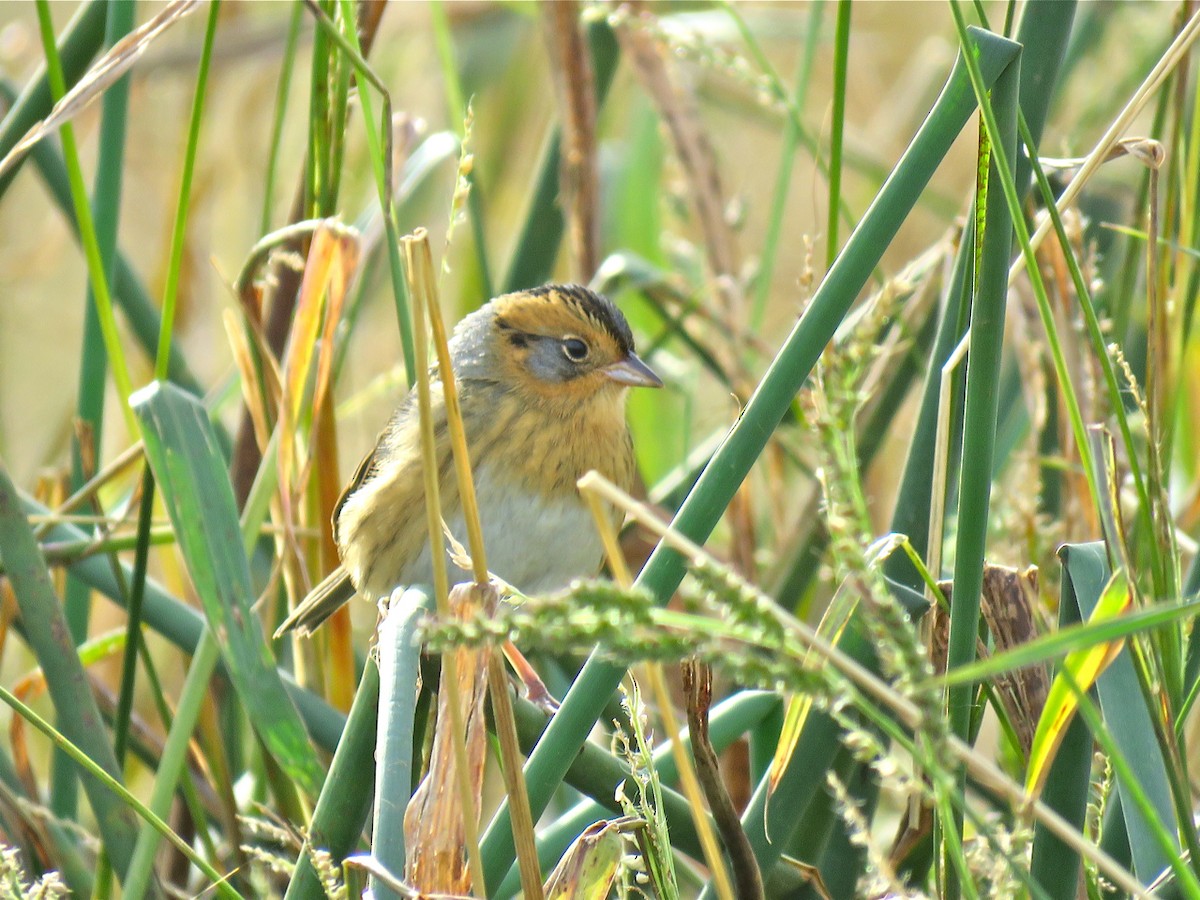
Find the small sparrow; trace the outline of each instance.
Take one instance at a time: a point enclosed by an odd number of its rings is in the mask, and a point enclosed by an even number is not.
[[[662,380],[636,355],[630,328],[620,310],[606,298],[580,285],[551,285],[497,297],[460,321],[449,344],[477,496],[489,569],[523,593],[544,593],[565,587],[572,579],[594,575],[602,560],[602,543],[575,482],[592,468],[626,490],[632,486],[635,466],[632,443],[625,419],[625,400],[629,386],[662,387]],[[337,503],[332,520],[342,563],[297,606],[275,633],[310,633],[355,593],[377,603],[400,586],[432,583],[432,555],[427,533],[418,405],[415,389],[402,402]],[[443,517],[452,535],[465,545],[466,529],[452,459],[443,388],[434,371],[431,387],[437,464]]]

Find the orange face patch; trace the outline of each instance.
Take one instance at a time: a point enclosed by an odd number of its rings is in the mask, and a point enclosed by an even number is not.
[[[567,402],[578,402],[616,385],[599,371],[605,367],[623,360],[632,349],[627,326],[611,303],[582,288],[555,288],[531,292],[522,292],[497,298],[493,303],[501,340],[507,343],[507,352],[501,355],[504,367],[514,383],[537,396]],[[575,362],[577,375],[568,381],[542,382],[529,373],[529,361],[535,345],[543,339],[559,342],[580,341],[585,347],[585,355]],[[575,349],[564,344],[564,352]]]

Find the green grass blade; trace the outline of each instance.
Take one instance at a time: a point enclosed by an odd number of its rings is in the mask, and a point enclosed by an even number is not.
[[[810,806],[826,787],[812,773],[830,771],[841,747],[839,740],[840,729],[833,720],[823,713],[812,711],[809,715],[793,752],[794,763],[787,766],[772,794],[769,777],[764,777],[758,784],[741,818],[765,881],[783,851],[799,832]],[[869,645],[854,631],[853,624],[844,633],[838,647],[855,658],[873,659]],[[711,898],[714,894],[707,892],[702,896]]]
[[[407,381],[410,386],[415,383],[413,331],[408,295],[399,248],[399,231],[396,219],[396,205],[391,186],[391,139],[392,110],[390,97],[384,85],[362,55],[358,42],[353,5],[341,0],[343,33],[317,6],[310,7],[317,20],[320,34],[334,42],[353,65],[359,101],[362,107],[364,126],[385,229],[389,268],[402,345]],[[382,110],[378,123],[374,115],[370,88],[377,90],[382,100]]]
[[[116,254],[128,109],[129,79],[127,74],[110,87],[103,96],[99,147],[92,202],[99,253],[110,281]],[[103,431],[103,404],[107,361],[94,293],[89,285],[85,302],[84,336],[79,368],[77,416],[92,427],[90,458],[98,460]],[[134,0],[113,0],[106,25],[105,45],[110,47],[132,30],[134,23]],[[86,635],[86,605],[82,607],[80,619],[74,621],[73,590],[68,587],[67,611],[77,642]],[[79,450],[75,450],[72,463],[72,489],[78,489],[85,481]]]
[[[310,69],[309,119],[306,133],[308,142],[305,160],[305,218],[322,218],[322,206],[328,197],[328,188],[325,182],[328,175],[329,144],[332,139],[329,134],[330,102],[328,86],[331,54],[329,29],[319,28],[313,34]],[[336,0],[323,0],[308,5],[308,12],[319,20],[330,15]],[[332,207],[325,214],[333,214]]]
[[[1082,717],[1076,716],[1068,727],[1050,769],[1041,799],[1083,833],[1089,798],[1092,761],[1093,738]],[[1076,896],[1080,857],[1040,823],[1035,826],[1031,863],[1031,875],[1054,900],[1073,900]],[[1059,611],[1059,629],[1080,623],[1080,609],[1071,578],[1062,578]],[[1069,550],[1064,547],[1064,563]]]
[[[838,233],[839,207],[841,201],[842,159],[850,30],[851,8],[850,0],[839,0],[837,10],[834,47],[832,113],[830,144],[830,158],[828,175],[829,197],[826,224],[826,268],[831,267],[839,249]]]
[[[380,696],[380,671],[373,660],[367,660],[346,724],[312,817],[305,846],[285,894],[286,900],[325,897],[321,882],[311,863],[310,850],[313,846],[326,850],[339,862],[355,849],[369,813],[374,785],[376,727]],[[416,678],[408,683],[415,698]],[[411,754],[411,730],[408,749]],[[377,890],[375,896],[385,896]],[[407,797],[408,783],[403,796]]]
[[[819,138],[803,126],[799,99],[789,96],[778,73],[742,15],[739,6],[727,0],[719,0],[719,5],[732,20],[744,42],[751,58],[763,72],[767,89],[783,107],[789,123],[796,131],[800,143],[813,155],[817,168],[827,179],[830,175],[830,165],[820,153]],[[888,175],[887,169],[860,157],[859,166],[871,177],[881,181]],[[851,225],[856,220],[846,204],[844,198],[839,198],[836,206],[842,219]],[[872,272],[881,285],[884,279],[879,272]]]
[[[137,435],[137,424],[127,404],[132,385],[114,314],[108,278],[98,243],[71,122],[64,122],[59,129],[73,205],[87,264],[87,269],[108,360],[120,400],[120,406],[130,435]],[[56,102],[66,94],[66,83],[53,32],[53,26],[47,0],[37,0],[37,10],[52,96]]]
[[[110,87],[103,96],[99,151],[92,201],[99,252],[110,279],[116,250],[120,207],[130,77],[125,76]],[[89,285],[86,298],[83,345],[80,360],[77,412],[80,419],[90,424],[92,429],[92,458],[97,458],[102,435],[106,356],[93,292]],[[133,28],[134,3],[130,0],[113,0],[106,25],[105,46],[112,46]],[[82,485],[84,478],[78,450],[73,458],[72,477],[75,490]],[[86,617],[79,623],[71,621],[77,640],[83,636],[77,625],[81,625],[86,632]],[[69,619],[73,613],[70,597],[67,606]]]
[[[797,82],[793,98],[798,116],[785,119],[781,157],[776,178],[769,220],[756,279],[754,302],[750,319],[751,328],[756,331],[761,328],[771,290],[771,284],[796,153],[800,143],[800,131],[796,120],[803,112],[814,59],[818,45],[824,6],[823,0],[815,0],[811,5],[803,54],[797,72]]]
[[[1035,147],[1039,147],[1050,104],[1055,95],[1055,87],[1066,55],[1077,6],[1076,0],[1030,0],[1023,9],[1016,39],[1024,46],[1022,76],[1019,92],[1021,113],[1026,122]],[[1015,167],[1017,188],[1023,198],[1029,189],[1031,173],[1030,158],[1024,154],[1017,156]]]
[[[185,149],[179,196],[172,231],[162,307],[162,317],[155,361],[155,379],[165,380],[169,372],[169,359],[187,225],[192,182],[203,114],[208,72],[220,7],[220,0],[213,0],[209,6],[209,14],[198,69]]]
[[[204,617],[196,610],[170,594],[153,579],[146,579],[144,609],[146,625],[187,654],[195,654],[205,627]],[[279,675],[317,746],[329,752],[335,751],[346,718],[316,695],[296,685],[288,673],[280,671]],[[70,565],[70,572],[116,603],[125,603],[125,595],[108,559],[95,555],[81,558]],[[48,528],[45,538],[50,541],[85,541],[88,536],[76,526],[64,523]],[[26,515],[45,516],[50,512],[45,506],[23,497],[21,503]],[[133,577],[132,567],[121,563],[121,580],[129,583]]]
[[[287,102],[292,80],[296,50],[303,10],[303,3],[293,1],[276,95],[263,192],[263,202],[260,223],[260,232],[265,235],[271,230],[271,212],[275,190],[280,149],[282,141],[283,125],[287,109]]]
[[[965,317],[960,316],[957,299],[964,296],[974,252],[974,238],[969,229],[963,236],[949,291],[950,302],[943,313],[928,366],[921,404],[903,473],[891,526],[893,532],[907,535],[920,556],[926,557],[931,503],[931,487],[941,371],[966,327]],[[1023,113],[1031,135],[1038,140],[1043,129],[1049,101],[1070,36],[1072,1],[1038,0],[1027,5],[1022,15],[1018,37],[1023,46],[1036,48],[1037,54],[1027,54],[1023,63],[1020,93]],[[892,580],[918,591],[922,590],[918,573],[902,554],[894,554],[885,565],[885,574]],[[1017,186],[1028,192],[1028,174]],[[968,220],[975,219],[973,209]]]
[[[893,533],[906,535],[918,556],[930,559],[929,539],[930,521],[934,503],[944,504],[944,496],[935,496],[934,471],[943,368],[958,344],[966,328],[966,301],[975,245],[974,232],[968,227],[963,233],[947,293],[947,302],[942,312],[925,376],[921,404],[900,483],[890,529]],[[884,566],[885,576],[894,583],[921,594],[925,589],[920,573],[904,554],[891,554]],[[974,204],[970,211],[970,220],[974,220]],[[942,572],[932,573],[939,578]],[[959,430],[952,425],[952,432]]]
[[[129,86],[129,79],[125,76],[106,91],[102,101],[99,150],[92,202],[99,253],[110,282],[117,241],[117,223],[119,218]],[[76,491],[88,477],[83,468],[82,458],[99,459],[103,430],[107,359],[94,292],[89,285],[85,296],[83,341],[80,354],[76,416],[90,428],[89,448],[73,447],[71,489]],[[72,767],[65,765],[66,757],[56,751],[52,772],[51,807],[62,819],[75,819],[77,786]],[[70,579],[66,587],[65,613],[76,644],[86,639],[90,608],[90,592],[78,580]],[[129,0],[119,0],[112,4],[106,23],[105,45],[109,48],[133,28],[133,3]]]
[[[210,680],[220,657],[219,649],[211,631],[205,630],[188,669],[168,736],[159,761],[149,807],[159,819],[169,816],[194,734],[202,703],[207,696]],[[131,897],[143,897],[153,880],[155,857],[161,841],[161,834],[147,821],[139,834],[125,887],[126,894]]]
[[[122,667],[121,684],[114,724],[114,747],[118,760],[123,764],[127,747],[128,735],[136,676],[136,661],[141,644],[142,607],[144,596],[150,545],[150,530],[156,493],[152,474],[147,466],[144,471],[141,484],[142,498],[139,506],[133,580],[130,584],[125,646]]]
[[[895,365],[880,397],[872,403],[872,411],[867,419],[857,426],[858,471],[867,472],[875,460],[879,450],[887,446],[893,428],[914,380],[918,377],[930,356],[936,335],[947,321],[951,322],[947,335],[956,329],[956,316],[940,317],[936,308],[931,307],[925,322],[919,325],[909,350]],[[822,519],[818,517],[806,536],[790,548],[774,573],[769,576],[767,593],[787,608],[797,611],[810,592],[828,547],[829,533]],[[920,591],[920,576],[907,560],[902,559],[916,582],[907,586]],[[927,521],[930,498],[928,492],[920,498]],[[894,554],[885,564],[885,573],[894,560],[901,560],[905,554]],[[893,521],[892,532],[907,534]],[[903,508],[897,502],[894,515],[899,517]],[[952,289],[950,296],[958,296],[960,292]],[[914,446],[920,431],[914,433]],[[923,551],[926,543],[924,539],[920,543]],[[932,454],[926,462],[932,464]]]
[[[270,646],[250,605],[254,597],[232,489],[206,412],[196,399],[168,384],[156,383],[136,394],[135,410],[143,427],[147,456],[163,494],[192,582],[201,600],[211,629],[222,636],[222,656],[250,719],[262,741],[301,790],[315,796],[324,777],[297,712],[287,695],[271,657]]]
[[[0,464],[0,557],[15,594],[27,641],[43,671],[46,683],[63,736],[113,779],[120,781],[120,770],[86,674],[71,637],[49,573],[7,471]],[[133,852],[135,829],[129,810],[97,778],[86,774],[81,781],[97,820],[97,826],[106,852],[121,874],[127,870]]]
[[[975,237],[979,251],[971,313],[962,452],[960,465],[956,544],[947,667],[969,663],[975,659],[998,411],[998,391],[1013,231],[1011,212],[998,194],[999,166],[1015,158],[1020,64],[1016,58],[991,87],[991,101],[1002,131],[981,136],[980,210],[984,231]],[[969,742],[975,690],[970,686],[958,686],[949,690],[947,703],[950,728],[961,739]],[[961,835],[961,812],[955,823],[942,823],[943,830],[953,828]],[[992,146],[1003,146],[1004,157],[991,151]],[[958,895],[952,881],[947,887],[951,896]],[[965,770],[960,776],[960,786],[965,792]],[[953,869],[947,865],[948,880]]]
[[[864,874],[866,849],[861,840],[856,840],[838,808],[831,809],[831,826],[818,865],[823,881],[832,897],[854,897],[860,877]],[[870,821],[874,815],[878,804],[880,786],[871,765],[855,761],[851,758],[852,765],[848,774],[842,778],[850,798],[865,821]],[[803,836],[805,829],[801,828],[797,836]],[[792,848],[791,856],[796,856],[796,848]]]
[[[1104,719],[1113,739],[1133,768],[1141,791],[1146,794],[1159,820],[1173,831],[1174,815],[1167,775],[1129,652],[1126,648],[1097,680],[1097,692]],[[1090,616],[1109,577],[1107,555],[1102,543],[1066,545],[1060,552],[1066,577],[1081,620],[1086,621]],[[1121,806],[1132,852],[1133,871],[1146,883],[1167,867],[1169,861],[1163,850],[1152,837],[1153,829],[1138,806],[1124,797]]]

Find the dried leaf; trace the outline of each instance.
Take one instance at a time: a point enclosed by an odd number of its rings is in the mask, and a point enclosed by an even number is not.
[[[301,550],[294,529],[298,520],[297,499],[301,494],[311,466],[311,457],[300,460],[300,419],[307,400],[315,411],[309,425],[313,427],[329,390],[333,363],[332,339],[358,258],[358,234],[335,220],[326,220],[314,232],[297,300],[295,316],[284,367],[278,441],[279,501],[282,514],[279,521],[287,551],[281,555],[286,564],[284,570],[290,594],[295,601],[307,591]],[[311,399],[308,390],[318,335],[324,338],[316,365],[317,371]]]
[[[248,334],[252,329],[243,329],[234,310],[224,310],[223,322],[242,385],[243,398],[251,420],[260,451],[265,451],[270,439],[271,412],[267,406],[268,386],[260,383],[264,380],[255,364],[255,357]],[[276,377],[265,379],[274,382],[273,393],[277,400],[279,395],[278,372],[274,367],[274,359],[260,354],[258,358],[270,361],[263,369],[263,374],[271,373]]]
[[[991,632],[996,653],[1002,653],[1036,638],[1037,568],[1030,567],[1023,571],[1002,566],[984,565],[981,611]],[[995,687],[1015,729],[1023,752],[1028,759],[1039,718],[1045,705],[1050,682],[1049,673],[1044,664],[1028,666],[996,677]]]
[[[405,881],[421,893],[471,894],[471,880],[466,861],[464,814],[479,818],[486,751],[486,723],[484,712],[487,677],[487,650],[461,648],[445,655],[438,695],[438,715],[428,773],[410,802],[405,815],[405,844],[409,851],[406,863]],[[478,614],[480,591],[474,584],[459,584],[450,591],[450,600],[453,616],[469,619]],[[455,740],[465,740],[473,809],[462,810],[456,781],[454,745]],[[465,736],[453,735],[451,727],[449,679],[456,677],[464,709]]]
[[[599,821],[587,827],[575,840],[560,860],[545,885],[545,900],[603,900],[607,898],[618,873],[618,867],[624,850],[622,832],[632,824],[644,825],[642,820],[630,817]]]
[[[313,355],[324,320],[324,335],[331,336],[337,320],[330,322],[328,313],[340,313],[350,275],[357,261],[357,238],[335,222],[319,225],[312,240],[297,301],[294,321],[284,368],[279,447],[280,483],[294,489],[299,479],[295,432],[305,400]],[[327,360],[318,364],[319,373],[324,375],[325,386],[319,382],[315,387],[314,408],[319,408],[319,400],[326,389],[332,365],[332,356],[327,346],[322,354]]]

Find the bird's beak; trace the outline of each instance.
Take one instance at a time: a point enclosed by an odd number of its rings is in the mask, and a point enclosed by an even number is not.
[[[618,362],[605,367],[601,371],[609,378],[619,383],[632,386],[641,386],[659,388],[663,386],[663,382],[652,369],[635,354],[631,352],[625,358]]]

